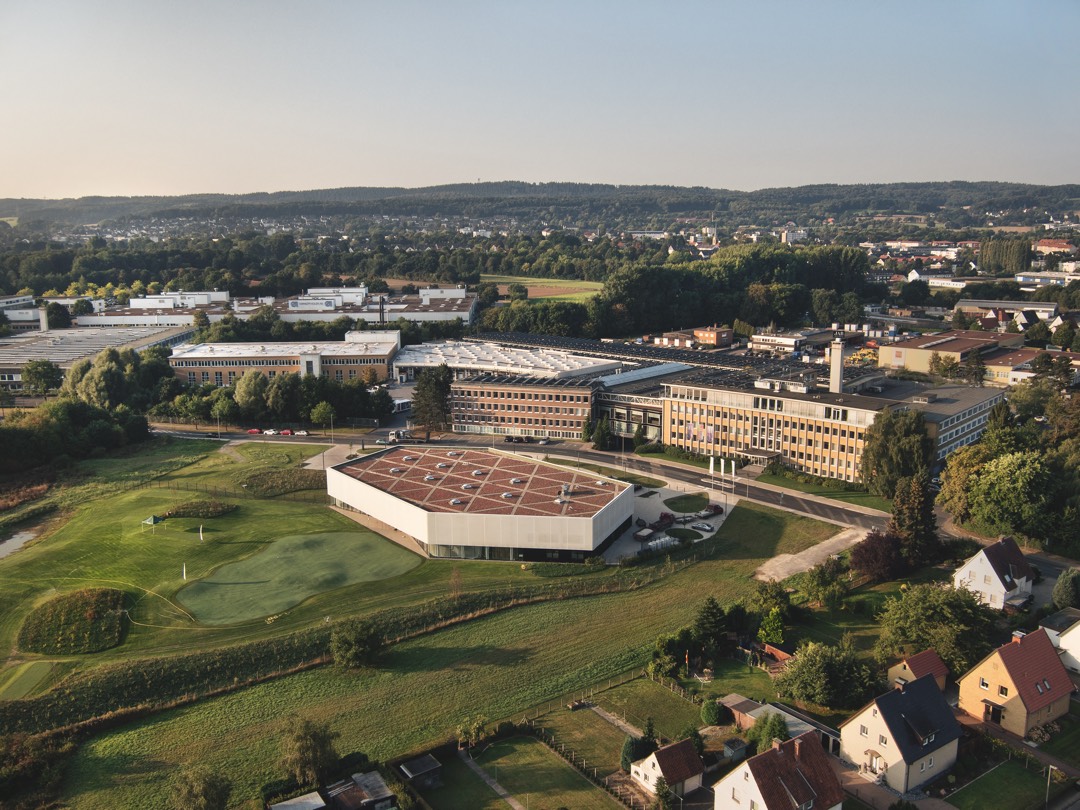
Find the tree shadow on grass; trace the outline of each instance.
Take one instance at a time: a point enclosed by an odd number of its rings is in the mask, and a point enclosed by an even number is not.
[[[519,666],[529,661],[535,655],[531,649],[522,647],[513,648],[484,645],[462,648],[454,648],[410,645],[407,649],[396,648],[384,656],[382,665],[392,670],[402,672],[443,671],[447,670],[458,671],[486,666],[507,667]]]
[[[88,752],[82,755],[87,772],[95,774],[93,779],[86,780],[70,779],[65,788],[65,795],[70,798],[86,793],[91,793],[126,783],[143,781],[150,776],[154,782],[169,778],[175,770],[175,765],[158,759],[139,756],[124,752],[113,752],[103,755]]]

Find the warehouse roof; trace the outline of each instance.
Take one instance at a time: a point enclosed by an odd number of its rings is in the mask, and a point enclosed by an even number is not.
[[[590,518],[628,488],[627,484],[592,473],[543,462],[524,456],[487,449],[408,446],[397,447],[338,465],[332,469],[429,511],[477,514]]]

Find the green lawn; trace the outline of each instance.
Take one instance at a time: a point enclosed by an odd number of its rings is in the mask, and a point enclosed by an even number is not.
[[[441,776],[443,784],[440,788],[423,792],[423,797],[433,810],[504,810],[508,806],[497,794],[454,753],[447,749],[440,749],[436,756],[442,765]]]
[[[706,699],[721,698],[732,693],[761,702],[766,702],[777,699],[773,682],[766,671],[737,661],[728,659],[718,662],[714,670],[713,680],[707,684],[702,684],[693,678],[679,682],[688,690],[696,690]]]
[[[641,729],[645,726],[647,717],[652,717],[657,733],[668,739],[674,739],[688,725],[700,726],[700,707],[675,694],[664,687],[646,678],[640,678],[594,695],[593,701],[598,705]]]
[[[661,452],[642,452],[640,449],[634,452],[644,460],[661,459],[709,470],[709,459],[691,459],[683,458],[666,448]]]
[[[545,456],[544,460],[556,464],[588,470],[597,474],[636,485],[655,489],[665,486],[665,481],[645,476],[629,471],[593,464],[581,462],[559,456]]]
[[[557,742],[563,744],[585,759],[590,768],[596,768],[599,776],[606,776],[616,772],[620,767],[621,749],[626,737],[624,733],[590,709],[579,709],[573,712],[563,704],[536,718],[535,723],[554,736]]]
[[[178,593],[177,601],[199,621],[211,625],[250,621],[278,614],[319,593],[359,583],[387,579],[401,575],[421,564],[422,558],[370,531],[363,530],[290,536],[279,538],[251,557],[222,566],[206,577],[189,585]]]
[[[891,501],[871,494],[865,491],[848,491],[830,488],[814,483],[806,483],[778,475],[763,473],[757,477],[756,482],[782,487],[787,489],[832,499],[855,505],[863,506],[885,512],[891,513],[892,506]]]
[[[477,762],[503,786],[515,798],[524,804],[527,800],[530,810],[556,810],[561,807],[589,810],[613,810],[621,805],[605,792],[593,784],[539,741],[531,737],[514,737],[498,741],[477,758]]]
[[[338,749],[342,754],[360,750],[379,760],[418,751],[448,738],[466,715],[519,719],[528,708],[644,665],[656,635],[674,630],[690,621],[701,601],[710,594],[725,604],[750,591],[750,575],[762,561],[779,553],[795,553],[832,534],[833,527],[759,505],[738,506],[720,529],[721,540],[699,545],[711,556],[638,591],[520,607],[396,645],[388,651],[377,670],[354,673],[328,667],[292,675],[137,721],[93,738],[80,748],[64,780],[63,800],[73,807],[138,808],[163,804],[168,782],[161,775],[196,761],[231,778],[237,805],[251,799],[265,782],[279,777],[276,767],[283,718],[291,712],[327,722],[340,734]],[[498,572],[503,581],[521,567],[479,563],[480,568]],[[409,580],[433,566],[426,563],[400,579]],[[438,585],[443,594],[451,567],[444,567]],[[357,586],[362,594],[394,580]],[[392,601],[392,589],[381,590],[382,601]]]
[[[603,282],[538,278],[495,274],[481,274],[481,282],[490,282],[502,285],[517,283],[524,285],[529,289],[529,300],[547,300],[585,302],[602,290]],[[551,294],[547,291],[558,288],[570,291]]]
[[[700,512],[708,506],[709,501],[709,497],[707,493],[696,493],[692,494],[686,494],[666,499],[663,503],[674,512],[685,513],[689,513]]]
[[[1005,762],[949,796],[947,801],[959,810],[1033,810],[1038,807],[1042,807],[1045,800],[1047,783],[1046,772],[1035,767],[1028,771],[1018,760],[1014,759]],[[1051,797],[1061,790],[1060,786],[1051,785]]]
[[[54,663],[47,661],[35,661],[22,664],[12,669],[6,681],[0,684],[0,700],[14,700],[28,696],[39,684],[43,682],[53,669]]]
[[[1080,711],[1073,702],[1071,713],[1056,721],[1062,730],[1053,736],[1051,740],[1039,746],[1040,749],[1059,757],[1074,765],[1080,766]]]

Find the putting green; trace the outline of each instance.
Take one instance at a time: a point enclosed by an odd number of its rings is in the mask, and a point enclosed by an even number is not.
[[[178,595],[178,601],[201,622],[212,625],[229,624],[274,616],[319,593],[357,583],[381,580],[403,574],[421,563],[420,557],[371,532],[331,532],[283,537],[249,558],[222,566],[207,577],[183,589]]]

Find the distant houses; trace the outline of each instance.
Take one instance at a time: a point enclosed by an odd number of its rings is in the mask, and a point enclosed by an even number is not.
[[[774,741],[772,747],[747,760],[717,783],[714,787],[714,810],[801,810],[806,807],[815,810],[840,810],[844,797],[844,792],[824,750],[815,735],[808,732],[785,742]]]
[[[647,757],[631,764],[631,776],[634,781],[650,793],[655,793],[657,780],[661,777],[665,780],[670,791],[680,797],[701,787],[704,770],[704,764],[689,738],[659,748]]]

